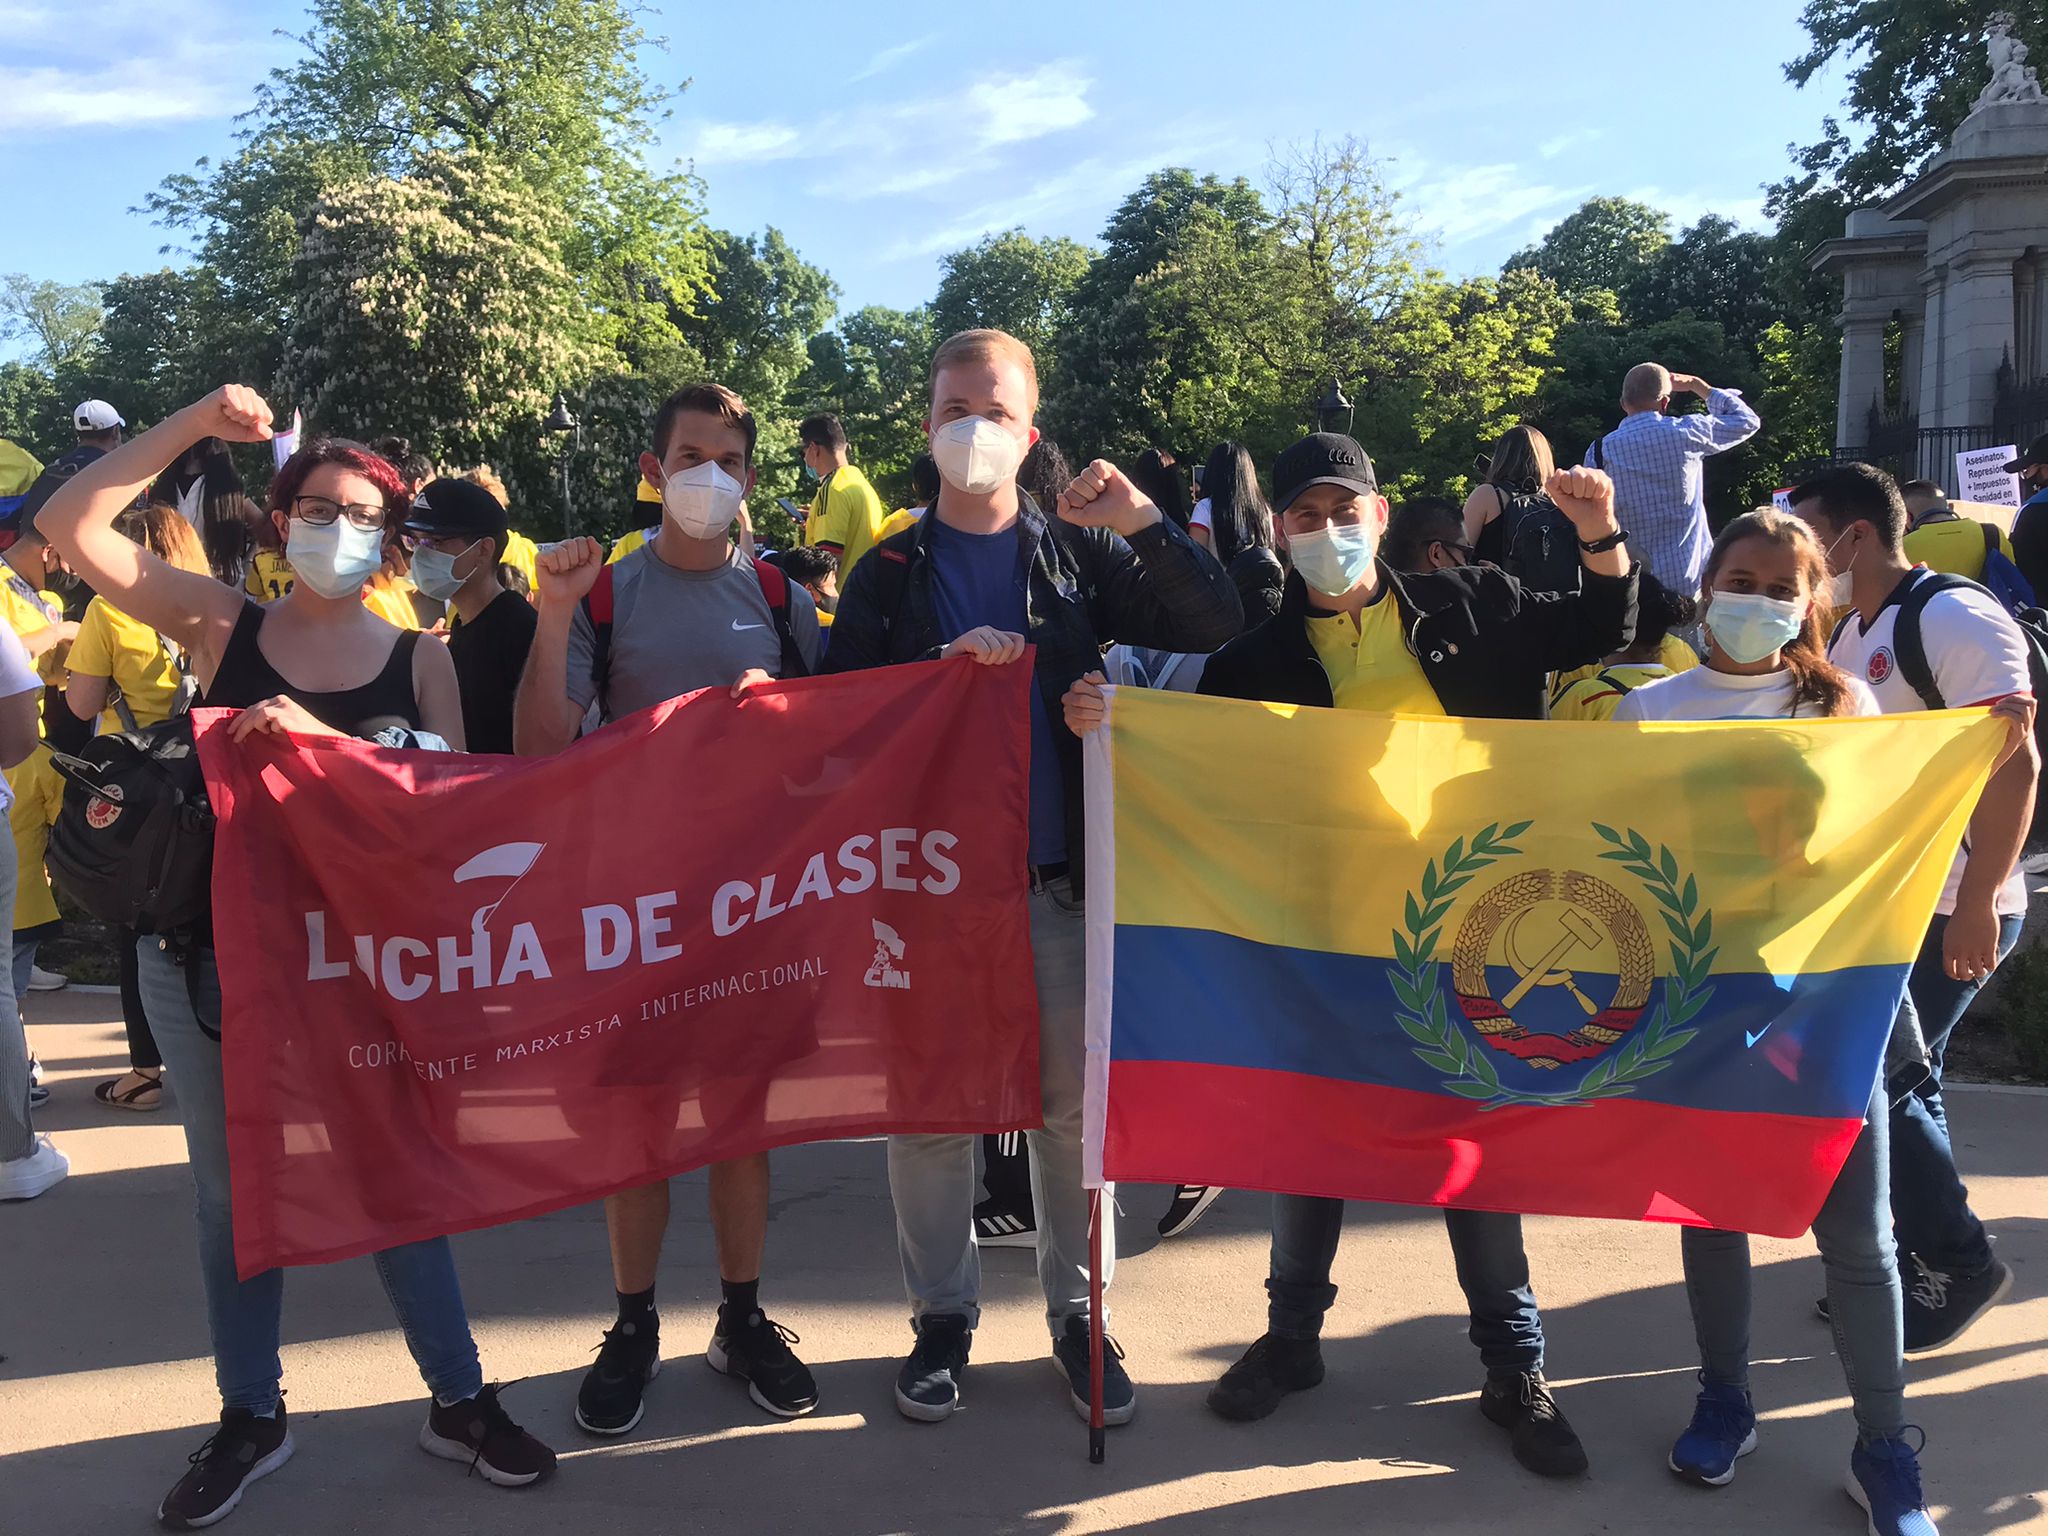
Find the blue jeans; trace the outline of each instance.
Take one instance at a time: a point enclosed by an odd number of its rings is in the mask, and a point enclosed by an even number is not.
[[[1902,1255],[1915,1255],[1929,1267],[1949,1273],[1975,1273],[1990,1265],[1992,1254],[1986,1230],[1969,1206],[1967,1190],[1956,1169],[1941,1090],[1947,1045],[1955,1027],[1984,983],[1952,980],[1943,969],[1942,948],[1948,917],[1936,915],[1910,974],[1906,1002],[1917,1020],[1927,1053],[1926,1068],[1895,1071],[1890,1078],[1891,1197],[1897,1248]],[[2000,919],[1999,956],[2003,961],[2017,942],[2023,919],[2011,916]]]
[[[12,956],[12,971],[13,993],[18,1009],[28,994],[31,977],[39,951],[41,939],[16,937],[13,941]]]
[[[1490,1376],[1542,1370],[1545,1356],[1541,1320],[1531,1286],[1519,1215],[1446,1208],[1444,1214],[1459,1282],[1469,1304],[1471,1337]],[[1275,1196],[1270,1268],[1268,1331],[1285,1339],[1319,1338],[1324,1315],[1338,1294],[1329,1278],[1343,1222],[1344,1201],[1326,1198],[1284,1195]]]
[[[1888,1216],[1889,1116],[1883,1087],[1874,1092],[1864,1126],[1811,1227],[1824,1267],[1830,1322],[1862,1439],[1894,1438],[1903,1430],[1905,1374],[1901,1286]],[[1748,1236],[1741,1233],[1687,1227],[1680,1235],[1685,1278],[1705,1380],[1748,1390],[1752,1284]]]
[[[279,1348],[284,1272],[276,1268],[239,1281],[235,1265],[222,1065],[220,988],[212,950],[196,950],[189,962],[197,974],[190,978],[152,935],[137,939],[139,983],[146,1010],[176,1089],[197,1196],[198,1243],[218,1385],[224,1408],[272,1414],[281,1398]],[[478,1353],[468,1325],[449,1243],[441,1237],[374,1254],[377,1270],[412,1355],[434,1397],[449,1404],[475,1395],[483,1385]]]

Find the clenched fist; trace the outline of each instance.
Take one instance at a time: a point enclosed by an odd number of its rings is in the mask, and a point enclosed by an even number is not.
[[[605,567],[607,553],[597,539],[585,536],[571,539],[542,550],[536,560],[540,606],[545,609],[558,609],[575,605],[590,593]]]
[[[1614,508],[1614,486],[1609,476],[1599,469],[1577,466],[1556,469],[1544,484],[1545,493],[1572,523],[1581,540],[1591,542],[1610,535],[1618,529]]]
[[[1104,527],[1126,538],[1160,520],[1161,514],[1126,475],[1109,462],[1097,458],[1080,471],[1059,498],[1056,509],[1061,520],[1078,527]]]
[[[218,437],[229,442],[266,442],[273,437],[273,414],[267,402],[254,390],[246,386],[229,384],[207,396],[189,409],[199,418],[200,436]]]

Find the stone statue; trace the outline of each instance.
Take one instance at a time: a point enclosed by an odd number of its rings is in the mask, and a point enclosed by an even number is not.
[[[1972,110],[2009,103],[2039,103],[2047,101],[2034,69],[2027,64],[2029,50],[2013,33],[2015,18],[2007,11],[1990,16],[1987,31],[1987,47],[1991,68],[1991,77]]]

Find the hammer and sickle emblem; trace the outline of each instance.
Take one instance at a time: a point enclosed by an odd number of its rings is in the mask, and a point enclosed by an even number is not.
[[[1598,1007],[1576,984],[1572,971],[1561,963],[1581,947],[1591,952],[1603,937],[1602,931],[1574,908],[1567,908],[1560,914],[1561,933],[1533,964],[1524,958],[1518,947],[1518,931],[1530,908],[1523,907],[1510,918],[1503,935],[1504,953],[1520,979],[1501,1001],[1502,1008],[1511,1012],[1536,986],[1564,986],[1589,1018],[1597,1015]]]

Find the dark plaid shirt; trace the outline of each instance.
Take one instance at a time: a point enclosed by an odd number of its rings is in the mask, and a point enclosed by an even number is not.
[[[1244,619],[1235,586],[1216,561],[1167,518],[1127,540],[1102,528],[1077,528],[1048,518],[1025,496],[1016,527],[1019,560],[1027,569],[1028,640],[1037,647],[1035,675],[1052,727],[1065,787],[1069,862],[1080,887],[1084,827],[1080,743],[1065,727],[1060,701],[1073,680],[1101,667],[1103,646],[1113,643],[1178,652],[1210,653],[1239,634]],[[933,511],[874,549],[853,568],[840,596],[821,670],[840,672],[935,658],[948,640],[937,618],[931,585],[930,534]]]

